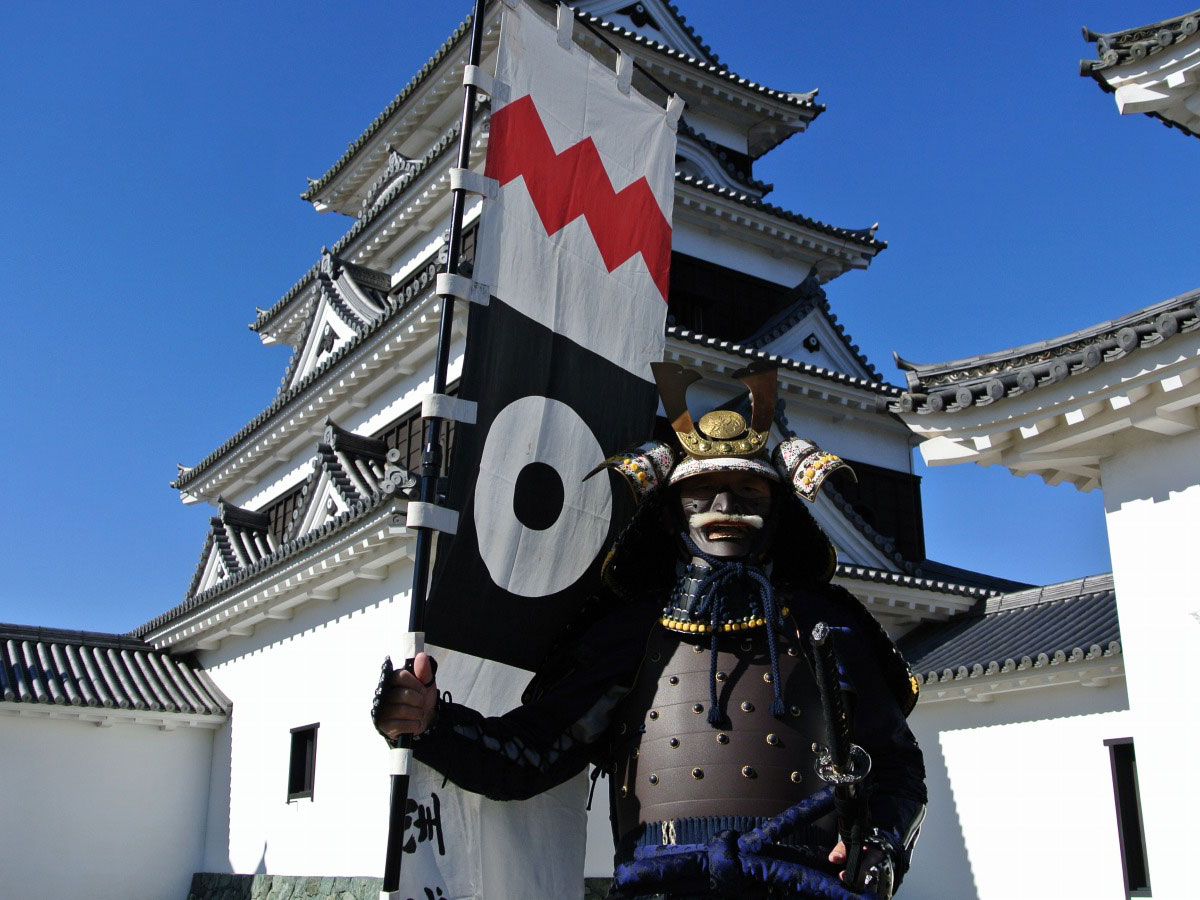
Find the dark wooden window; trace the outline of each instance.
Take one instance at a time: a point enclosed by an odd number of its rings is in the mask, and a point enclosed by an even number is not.
[[[710,336],[735,341],[742,341],[754,335],[765,323],[768,318],[783,309],[786,295],[793,286],[784,286],[680,253],[673,253],[668,302],[668,323]]]
[[[318,723],[291,729],[291,736],[287,802],[313,797],[314,789]]]
[[[269,520],[268,530],[279,544],[284,543],[284,536],[290,526],[293,514],[299,505],[304,482],[302,482],[271,503],[264,511],[267,515]]]
[[[846,459],[854,470],[857,482],[848,476],[836,477],[833,486],[870,525],[880,534],[893,539],[897,548],[906,559],[919,562],[925,559],[925,552],[919,476]]]
[[[387,426],[373,437],[383,441],[388,450],[397,449],[401,452],[401,464],[412,474],[418,474],[421,463],[423,432],[423,420],[418,407]],[[444,421],[442,430],[443,454],[443,472],[448,471],[454,448],[455,423],[451,421]],[[457,396],[458,386],[457,382],[448,386],[446,393],[451,396]]]
[[[1126,897],[1151,897],[1146,847],[1141,810],[1133,738],[1126,737],[1103,741],[1109,749]]]

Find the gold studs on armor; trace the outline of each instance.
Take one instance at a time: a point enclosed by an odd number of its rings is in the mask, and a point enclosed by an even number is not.
[[[651,720],[656,720],[659,718],[659,714],[657,710],[650,710],[648,715]]]
[[[802,779],[801,773],[798,771],[793,771],[790,776],[790,780],[794,783],[798,784],[801,783]]]
[[[649,660],[652,662],[657,662],[661,660],[661,656],[659,652],[654,651],[649,654]]]
[[[651,785],[657,785],[659,782],[659,776],[656,774],[651,774],[648,776],[648,780]],[[798,775],[798,773],[794,773],[794,777]]]
[[[694,653],[700,654],[704,652],[705,648],[698,644],[691,646]]]
[[[668,742],[669,747],[673,748],[678,748],[680,744],[679,738],[671,737]]]
[[[729,743],[729,738],[727,734],[722,732],[716,735],[716,739],[717,743],[725,745]]]
[[[628,796],[628,786],[622,786],[619,791],[620,797],[624,798]]]
[[[763,681],[770,685],[773,681],[772,675],[769,671],[763,673]]]
[[[769,733],[766,737],[766,743],[770,746],[777,746],[779,743],[779,737],[774,733]]]
[[[789,657],[794,657],[798,656],[799,652],[798,647],[794,646],[787,646],[787,653]]]
[[[789,709],[790,714],[794,717],[799,717],[801,714],[801,708],[797,705],[792,705]]]
[[[744,638],[741,643],[741,648],[744,650],[751,650],[753,646],[753,641],[749,638]]]
[[[726,681],[727,677],[726,673],[719,671],[715,674],[715,680],[720,683]]]
[[[747,778],[751,779],[756,778],[757,772],[750,766],[744,766],[741,770],[742,775]]]
[[[704,777],[704,773],[702,769],[697,767],[692,770],[692,777],[698,781]]]
[[[701,714],[704,709],[703,704],[696,702],[692,707],[692,712],[695,714]]]
[[[750,713],[754,711],[754,705],[749,701],[743,701],[741,704],[741,708],[743,712]]]
[[[679,676],[671,675],[668,680],[669,684],[673,686],[678,685],[679,681]]]

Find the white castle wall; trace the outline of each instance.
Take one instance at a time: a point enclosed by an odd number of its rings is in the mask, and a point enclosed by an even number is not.
[[[213,767],[211,810],[203,863],[203,871],[340,876],[382,874],[388,816],[388,755],[384,742],[374,731],[368,714],[381,662],[389,653],[399,665],[406,653],[399,636],[407,629],[410,566],[393,566],[387,580],[347,586],[335,601],[313,601],[298,609],[293,619],[260,627],[253,636],[226,641],[220,649],[202,654],[202,661],[215,681],[236,703],[230,726],[219,733]],[[471,863],[480,869],[465,877],[488,888],[481,896],[566,897],[580,892],[586,783],[582,776],[534,800],[519,804],[466,800],[468,820],[473,803],[481,804],[474,834],[485,851]],[[520,670],[492,663],[477,666],[447,652],[439,652],[439,687],[487,714],[499,714],[516,705],[529,676]],[[314,798],[287,802],[287,780],[291,728],[319,723]],[[514,834],[535,841],[555,840],[555,851],[533,881],[529,872],[512,871],[501,848]],[[447,832],[459,793],[450,785],[439,789]],[[461,850],[447,833],[447,867]]]
[[[1151,887],[1157,897],[1185,897],[1194,892],[1194,848],[1189,837],[1191,812],[1200,804],[1200,781],[1191,762],[1200,752],[1200,730],[1189,693],[1200,674],[1200,555],[1197,551],[1195,526],[1200,520],[1200,432],[1195,431],[1165,440],[1145,441],[1101,463],[1106,515],[1132,714],[1126,736],[1134,738]]]
[[[185,897],[192,873],[200,867],[214,731],[190,726],[165,732],[152,726],[118,723],[108,728],[70,719],[36,719],[24,716],[0,719],[0,785],[5,824],[0,853],[0,894],[7,898],[84,897],[106,900]]]
[[[1048,687],[1006,695],[985,703],[958,700],[919,703],[909,720],[926,759],[929,812],[901,896],[909,900],[954,900],[1057,897],[1123,900],[1124,893],[1108,747],[1102,741],[1127,735],[1130,719],[1124,685],[1120,681],[1104,688]]]

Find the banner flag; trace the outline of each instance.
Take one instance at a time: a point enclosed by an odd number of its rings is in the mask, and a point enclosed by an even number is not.
[[[649,436],[657,403],[649,363],[662,360],[670,257],[676,123],[682,103],[674,97],[666,110],[629,87],[631,59],[622,56],[620,77],[570,40],[571,11],[561,6],[558,30],[522,2],[504,5],[495,79],[508,89],[493,93],[485,174],[499,186],[484,202],[471,279],[490,288],[487,305],[471,304],[461,396],[478,404],[476,424],[457,426],[448,505],[460,512],[456,536],[441,536],[425,630],[431,643],[527,669],[534,669],[595,584],[601,554],[615,535],[617,497],[606,473],[582,480],[604,458]]]

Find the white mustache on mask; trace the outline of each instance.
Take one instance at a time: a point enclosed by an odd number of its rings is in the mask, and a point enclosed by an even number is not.
[[[757,530],[763,529],[764,521],[760,515],[744,515],[714,512],[710,512],[692,514],[688,520],[690,529],[698,529],[718,524],[725,524]]]

